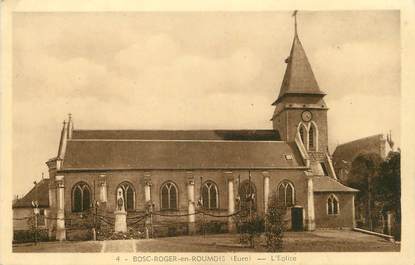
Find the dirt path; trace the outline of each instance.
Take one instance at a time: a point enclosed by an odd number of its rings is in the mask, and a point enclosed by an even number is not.
[[[112,252],[110,253],[117,252],[136,252],[136,240],[111,240],[107,241],[103,241],[102,243],[102,247],[101,252]]]

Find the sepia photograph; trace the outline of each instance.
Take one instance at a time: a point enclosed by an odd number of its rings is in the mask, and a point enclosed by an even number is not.
[[[98,12],[12,12],[11,79],[12,124],[11,160],[11,239],[8,243],[13,253],[92,253],[98,256],[104,253],[133,253],[123,258],[114,255],[108,262],[131,264],[136,263],[252,263],[260,261],[274,264],[297,263],[296,253],[400,253],[402,236],[401,177],[401,73],[401,10],[297,10],[274,11]],[[273,254],[255,259],[243,253]],[[196,253],[209,254],[180,257],[174,253]],[[155,255],[168,252],[173,256]]]

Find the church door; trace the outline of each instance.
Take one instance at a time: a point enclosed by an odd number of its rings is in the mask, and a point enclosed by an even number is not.
[[[292,207],[291,210],[291,214],[292,230],[295,231],[303,231],[303,208],[301,207]]]

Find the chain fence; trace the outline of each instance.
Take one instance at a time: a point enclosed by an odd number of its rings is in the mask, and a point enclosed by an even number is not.
[[[147,209],[143,214],[127,215],[126,219],[127,225],[127,232],[118,234],[114,236],[115,216],[111,214],[106,214],[95,208],[91,208],[79,214],[72,214],[68,217],[63,217],[41,216],[49,222],[65,221],[65,228],[68,240],[88,240],[93,238],[93,231],[96,231],[96,239],[101,240],[108,239],[149,238],[184,235],[191,234],[200,234],[223,233],[228,232],[228,224],[230,217],[234,223],[238,223],[248,216],[248,212],[240,210],[230,214],[218,214],[209,209],[198,209],[191,213],[187,213],[159,211],[154,211]],[[40,228],[36,226],[35,218],[39,218],[39,215],[32,215],[23,217],[13,218],[14,221],[27,221],[29,230],[25,232],[15,232],[14,238],[15,242],[28,241],[28,237],[34,241],[39,240],[43,241],[48,239],[48,235],[56,231],[56,225],[52,224],[50,229],[44,227]],[[195,222],[191,222],[182,218],[191,216],[199,216],[199,218],[195,218]],[[41,237],[36,237],[40,230],[45,236]]]

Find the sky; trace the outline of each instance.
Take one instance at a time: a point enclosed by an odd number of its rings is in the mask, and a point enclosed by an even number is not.
[[[27,13],[22,12],[13,14],[13,194],[23,196],[33,185],[33,180],[41,180],[41,172],[48,172],[45,162],[56,155],[62,123],[68,113],[72,113],[75,129],[271,129],[272,103],[278,95],[293,37],[294,23],[290,12],[175,12]],[[327,95],[330,151],[334,151],[336,145],[352,140],[392,130],[394,140],[400,147],[400,19],[398,11],[314,11],[298,13],[298,33],[320,87]]]

